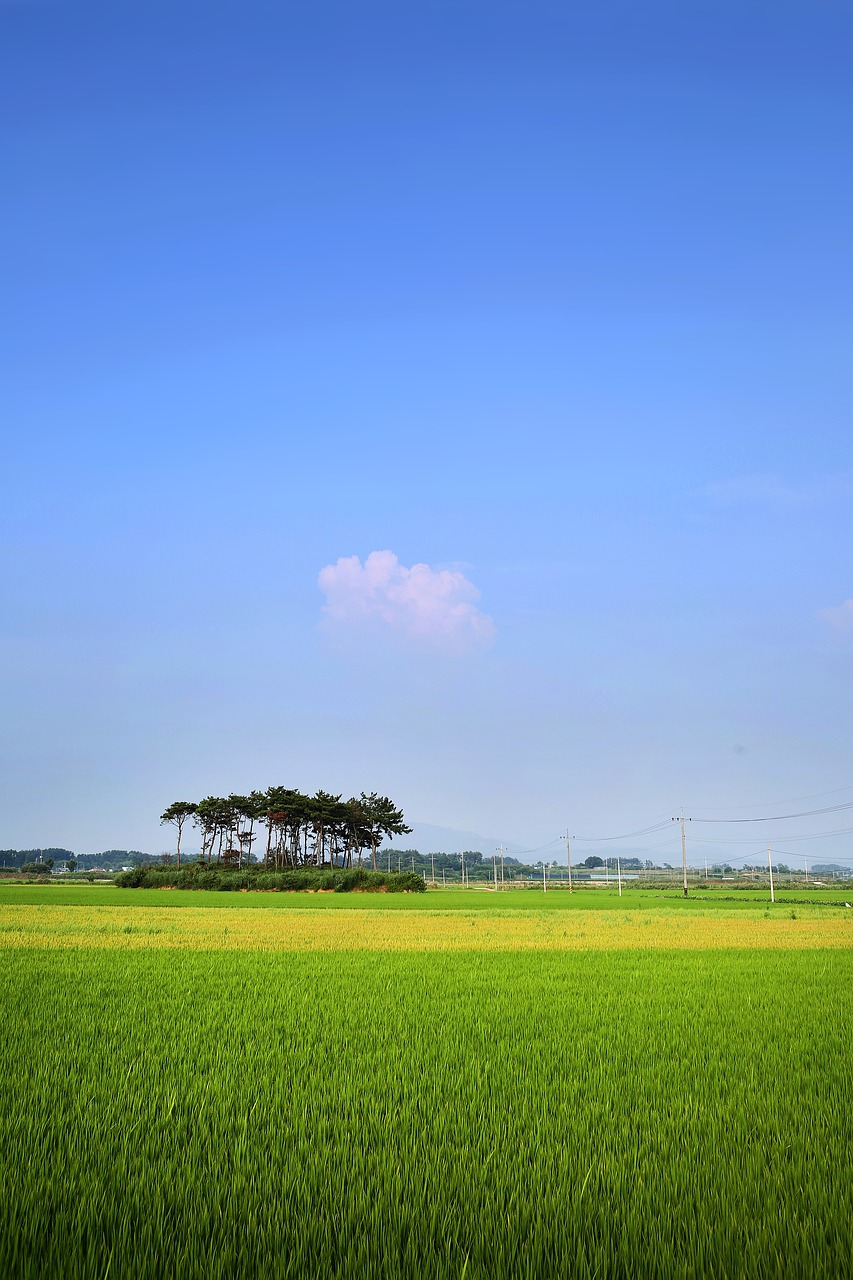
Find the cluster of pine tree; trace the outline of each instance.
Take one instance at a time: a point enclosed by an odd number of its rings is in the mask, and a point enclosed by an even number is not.
[[[290,788],[277,786],[245,795],[210,796],[198,802],[175,801],[161,814],[161,822],[177,827],[177,864],[181,864],[181,838],[187,819],[201,832],[201,861],[239,867],[263,864],[264,868],[282,870],[300,867],[360,867],[369,853],[373,871],[377,869],[377,853],[384,838],[411,833],[400,811],[389,798],[372,792],[348,799],[319,790],[312,797]],[[256,845],[262,830],[264,834],[262,858]]]

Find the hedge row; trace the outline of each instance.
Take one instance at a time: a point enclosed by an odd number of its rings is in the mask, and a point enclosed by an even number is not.
[[[423,877],[413,872],[373,872],[363,868],[339,869],[302,868],[279,872],[219,868],[196,862],[179,869],[164,867],[136,867],[117,876],[114,883],[121,888],[174,888],[198,890],[237,891],[246,890],[269,891],[315,891],[322,890],[340,892],[365,891],[382,892],[424,892],[426,887]]]

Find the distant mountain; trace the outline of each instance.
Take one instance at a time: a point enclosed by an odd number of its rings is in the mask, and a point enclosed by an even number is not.
[[[477,851],[486,856],[490,856],[502,843],[500,837],[487,837],[475,832],[443,827],[426,823],[412,822],[413,831],[411,835],[396,837],[392,843],[392,848],[411,848],[425,854],[431,852],[459,852],[465,850]],[[505,852],[512,856],[518,857],[526,852],[525,847],[521,844],[503,841]]]

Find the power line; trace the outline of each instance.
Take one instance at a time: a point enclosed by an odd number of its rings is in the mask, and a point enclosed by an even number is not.
[[[766,847],[757,849],[753,845],[753,851],[729,855],[724,858],[718,859],[717,866],[721,863],[729,865],[749,863],[761,863]],[[805,859],[805,854],[783,850],[773,845],[772,851],[775,856],[786,859],[797,858]],[[851,866],[849,859],[840,858],[832,860],[835,865]]]
[[[804,817],[819,816],[853,810],[853,800],[838,804],[785,814],[774,814],[748,818],[726,817],[722,818],[702,817],[686,819],[697,823],[719,825],[736,825],[788,821]],[[663,831],[669,827],[672,819],[663,819],[655,823],[630,832],[603,836],[572,836],[575,841],[584,844],[603,844],[638,838]],[[853,828],[844,828],[826,832],[805,833],[789,837],[780,836],[776,838],[787,842],[802,840],[823,839],[853,834]],[[514,855],[519,858],[553,848],[563,842],[565,837],[560,835],[539,846],[519,851]],[[708,839],[697,835],[693,838],[699,843],[716,844],[753,843],[749,838],[723,837]],[[632,851],[636,854],[656,851],[669,845],[669,841],[650,846],[641,847]],[[835,794],[853,789],[848,786],[826,792],[814,793],[815,797]]]
[[[539,852],[552,847],[557,844],[562,844],[563,836],[559,836],[544,844],[535,848],[519,851],[511,856],[518,858],[526,854]]]
[[[853,828],[844,828],[830,831],[820,832],[803,833],[786,836],[780,834],[775,837],[777,841],[789,843],[803,840],[826,839],[839,836],[847,836],[853,834]],[[749,837],[710,837],[693,836],[694,842],[715,845],[738,844],[750,844],[754,841]]]
[[[615,841],[637,837],[656,832],[669,826],[670,819],[666,819],[651,826],[635,831],[618,835],[608,836],[582,837],[573,837],[577,840],[586,843],[602,843]]]
[[[751,818],[693,818],[697,822],[717,824],[738,824],[788,820],[808,816],[814,816],[843,811],[853,809],[853,801],[808,811],[803,811],[791,814],[773,815]]]

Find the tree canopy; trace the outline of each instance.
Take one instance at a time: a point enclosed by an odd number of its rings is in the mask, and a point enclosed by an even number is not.
[[[197,802],[176,800],[161,814],[161,822],[176,825],[178,864],[184,823],[190,818],[202,837],[201,860],[239,866],[259,860],[253,850],[260,828],[265,831],[263,865],[280,870],[302,866],[350,867],[361,864],[368,849],[375,869],[377,852],[384,838],[411,833],[400,810],[389,798],[373,792],[348,799],[320,790],[310,797],[293,788],[274,785],[263,792],[253,791],[248,795],[208,796]]]

